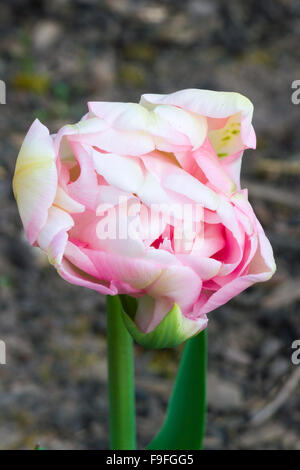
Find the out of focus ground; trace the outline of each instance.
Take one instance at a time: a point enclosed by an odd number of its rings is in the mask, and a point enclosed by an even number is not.
[[[90,99],[105,100],[138,101],[141,92],[163,93],[191,87],[238,91],[248,96],[255,105],[254,122],[258,138],[258,149],[245,153],[243,171],[244,185],[249,187],[250,198],[274,247],[278,268],[277,273],[269,283],[253,287],[210,316],[209,335],[208,424],[206,449],[300,449],[300,398],[298,382],[300,373],[290,360],[292,340],[300,338],[300,107],[291,103],[291,81],[300,78],[300,3],[292,0],[210,1],[77,0],[27,1],[0,2],[0,77],[7,83],[7,105],[0,105],[0,335],[7,345],[7,365],[0,365],[0,449],[32,449],[38,441],[47,449],[103,449],[108,447],[108,422],[104,299],[94,292],[69,285],[25,242],[11,189],[11,180],[16,156],[24,135],[34,118],[39,117],[54,133],[61,124],[77,121],[85,111],[85,103]],[[169,394],[181,351],[150,352],[136,347],[137,403],[139,445],[142,449],[162,423]]]

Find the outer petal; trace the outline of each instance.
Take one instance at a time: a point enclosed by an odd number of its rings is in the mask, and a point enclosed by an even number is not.
[[[135,318],[135,322],[139,329],[144,333],[148,333],[152,331],[156,328],[159,323],[163,320],[171,309],[174,303],[171,299],[165,298],[163,297],[156,299],[148,295],[141,297],[138,302],[138,306]]]
[[[276,270],[276,264],[274,258],[272,246],[267,238],[259,221],[256,218],[256,222],[259,240],[260,250],[253,259],[249,267],[249,273],[254,274],[262,272],[266,272],[266,280],[270,279]]]
[[[184,314],[188,313],[198,298],[201,291],[202,282],[198,275],[191,269],[189,267],[176,265],[166,268],[158,279],[151,285],[147,287],[147,295],[156,299],[155,307],[152,313],[152,317],[147,319],[147,331],[150,331],[157,326],[168,312],[174,303],[178,304]],[[144,325],[145,323],[140,317],[137,322]],[[186,290],[186,286],[189,286],[189,291],[188,296]],[[144,315],[142,311],[140,315]]]
[[[164,270],[160,277],[147,290],[148,294],[154,297],[167,297],[172,299],[179,304],[180,304],[181,308],[187,308],[195,302],[201,290],[201,281],[194,271],[188,267],[175,265],[177,266],[171,266]],[[189,285],[189,296],[186,295],[186,285]]]
[[[105,151],[122,155],[132,155],[137,156],[154,150],[155,146],[153,138],[147,131],[149,120],[149,114],[146,109],[139,105],[134,103],[89,102],[88,105],[91,113],[105,122],[107,126],[107,130],[103,132],[93,136],[89,139],[89,143],[98,147]]]
[[[244,148],[255,148],[256,144],[256,139],[254,130],[251,123],[253,112],[253,104],[245,97],[237,93],[225,92],[220,92],[208,90],[188,89],[183,90],[167,95],[162,95],[150,94],[142,95],[140,103],[150,110],[159,105],[172,105],[198,114],[207,117],[208,127],[208,136],[216,152],[220,158],[230,159],[229,162],[224,163],[224,168],[227,172],[228,176],[234,180],[239,188],[239,175],[241,158]]]
[[[73,159],[72,151],[70,146],[68,142],[73,140],[80,141],[83,139],[86,141],[91,137],[92,138],[98,135],[103,132],[109,128],[108,124],[104,121],[98,118],[94,117],[79,121],[77,124],[71,125],[67,125],[61,128],[55,137],[54,142],[55,150],[62,160],[68,160]]]
[[[245,274],[231,281],[210,296],[204,293],[202,293],[199,300],[194,309],[197,316],[202,316],[224,304],[244,290],[255,283],[266,281],[271,278],[275,271],[276,267],[271,246],[262,229],[258,222],[258,228],[259,244],[255,255],[249,265]]]
[[[144,94],[141,98],[140,103],[148,109],[153,109],[155,106],[163,104],[177,106],[183,109],[188,110],[206,117],[222,119],[241,113],[241,134],[244,145],[251,148],[255,148],[255,135],[251,123],[253,112],[253,105],[248,99],[239,93],[194,89],[188,89],[165,95],[153,94]]]
[[[138,130],[145,130],[149,120],[149,114],[146,109],[138,104],[134,103],[112,102],[89,102],[88,105],[90,112],[96,116],[104,120],[110,127],[114,127],[116,129],[131,131]]]
[[[86,256],[90,262],[89,266],[93,266],[96,270],[93,274],[93,276],[104,282],[118,281],[127,282],[136,289],[144,289],[158,278],[162,270],[158,264],[150,260],[134,258],[129,258],[113,253],[107,253],[84,248],[80,248],[81,253],[80,257],[74,250],[72,252],[68,249],[66,256],[70,262],[83,272],[88,266]],[[91,273],[90,267],[88,273]]]
[[[50,137],[48,129],[36,119],[28,131],[18,156],[13,182],[13,187],[20,214],[28,240],[32,245],[36,242],[39,232],[46,223],[48,215],[48,211],[54,200],[57,188],[57,173],[55,161],[55,156],[52,138]]]
[[[92,278],[86,275],[79,270],[67,260],[63,259],[62,263],[57,270],[61,277],[67,281],[72,284],[78,285],[89,288],[95,290],[104,295],[116,295],[118,292],[115,287],[111,287],[104,282],[102,282],[97,279]]]
[[[207,121],[205,117],[189,112],[174,106],[157,106],[151,113],[151,119],[149,129],[150,132],[157,136],[159,136],[173,144],[187,146],[191,145],[193,150],[199,148],[205,140],[207,133]],[[161,147],[157,141],[157,148]]]
[[[101,280],[99,277],[99,270],[91,258],[78,246],[71,242],[68,242],[65,251],[65,259],[62,264],[63,265],[60,270],[61,275],[70,282],[90,288],[104,294],[113,295],[117,293],[122,294],[126,293],[127,294],[136,295],[140,292],[125,282],[117,280],[113,280],[110,282]]]
[[[48,212],[48,219],[46,224],[43,228],[39,234],[38,241],[39,247],[48,253],[49,259],[52,264],[60,264],[65,248],[67,241],[67,231],[71,229],[74,224],[72,217],[65,211],[57,207],[51,207]]]
[[[220,160],[220,164],[221,166],[227,174],[236,185],[237,189],[240,189],[240,178],[241,166],[242,162],[243,150],[242,151],[238,151],[238,152],[225,158],[221,158]]]
[[[70,159],[70,154],[69,147],[66,138],[71,142],[78,142],[97,147],[102,150],[107,152],[116,153],[122,155],[132,155],[137,156],[152,151],[155,147],[153,139],[151,135],[142,130],[126,130],[118,129],[113,127],[113,120],[108,117],[105,121],[103,118],[92,115],[85,119],[78,122],[77,124],[64,126],[58,133],[55,138],[55,147],[57,152],[59,152],[62,159]],[[139,122],[139,116],[135,121]],[[117,103],[108,103],[112,105]],[[96,103],[100,105],[102,103]]]
[[[178,146],[198,148],[203,142],[207,133],[207,125],[206,118],[178,108],[174,106],[157,106],[154,110],[149,112],[146,108],[138,104],[132,103],[89,102],[89,108],[91,113],[104,120],[112,129],[124,132],[130,132],[143,133],[145,139],[155,144],[156,148],[166,151],[171,151]],[[146,153],[145,151],[139,153]]]
[[[157,326],[149,332],[144,332],[136,325],[135,318],[131,318],[125,308],[123,308],[123,316],[124,322],[129,332],[138,343],[147,348],[158,349],[174,347],[194,336],[207,327],[207,318],[204,316],[195,320],[191,320],[183,316],[179,306],[175,303],[174,305]],[[143,304],[143,308],[150,308],[149,314],[151,317],[151,310],[153,307],[153,299],[149,298],[142,298],[138,301]]]

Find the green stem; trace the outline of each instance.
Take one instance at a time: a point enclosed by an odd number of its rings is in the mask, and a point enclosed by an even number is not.
[[[121,304],[118,296],[107,296],[107,327],[108,349],[108,370],[109,388],[110,428],[110,446],[112,450],[136,450],[135,421],[134,373],[133,342],[131,337],[124,325],[121,314]]]
[[[206,380],[207,358],[207,340],[206,329],[198,335],[188,341],[185,347],[175,384],[169,404],[166,419],[159,433],[153,440],[147,448],[151,450],[197,450],[202,449],[205,434],[206,420]]]

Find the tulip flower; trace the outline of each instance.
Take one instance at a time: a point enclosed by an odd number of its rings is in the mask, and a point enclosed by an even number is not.
[[[124,323],[131,336],[143,346],[151,348],[173,347],[205,330],[209,313],[222,305],[254,283],[268,280],[276,270],[271,246],[248,200],[247,189],[241,188],[240,173],[243,151],[256,145],[255,133],[251,123],[254,108],[248,99],[236,93],[189,89],[167,95],[145,94],[138,103],[89,102],[87,113],[78,124],[65,126],[55,135],[50,135],[48,129],[37,120],[32,125],[19,152],[13,184],[15,196],[28,241],[44,250],[61,277],[71,283],[93,289],[109,298],[120,295],[121,303],[113,305],[120,310]]]

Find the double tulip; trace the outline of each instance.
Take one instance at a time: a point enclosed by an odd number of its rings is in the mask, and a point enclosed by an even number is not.
[[[251,122],[253,109],[251,102],[240,94],[189,89],[167,95],[147,94],[142,96],[140,103],[90,102],[88,112],[78,124],[65,126],[55,135],[50,135],[48,129],[37,120],[31,126],[19,153],[13,182],[14,192],[25,231],[30,244],[41,248],[62,277],[70,283],[90,288],[106,295],[122,294],[125,322],[130,332],[142,345],[159,347],[176,345],[207,327],[207,314],[223,304],[254,283],[269,279],[276,270],[271,246],[248,200],[247,190],[240,187],[240,170],[243,151],[248,148],[255,148],[256,140]]]

